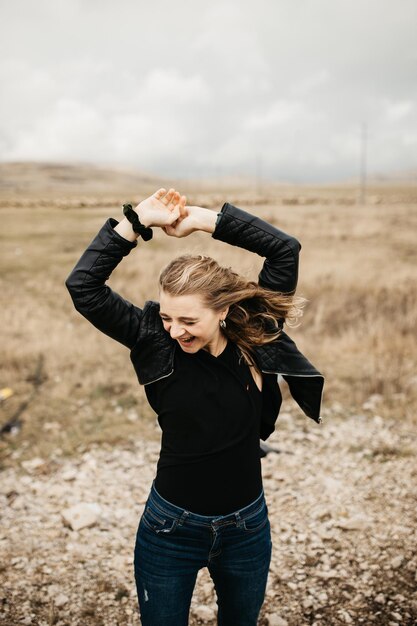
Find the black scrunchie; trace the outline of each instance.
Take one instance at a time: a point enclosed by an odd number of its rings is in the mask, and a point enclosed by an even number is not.
[[[153,232],[150,227],[146,227],[140,223],[138,215],[133,209],[132,204],[123,204],[123,212],[125,216],[132,225],[134,232],[140,235],[145,242],[153,238]]]

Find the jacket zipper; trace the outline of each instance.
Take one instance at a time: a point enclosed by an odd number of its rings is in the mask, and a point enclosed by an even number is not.
[[[269,374],[284,375],[288,376],[307,377],[319,377],[324,379],[324,376],[320,375],[313,375],[289,374],[285,372],[280,372],[261,370],[264,373]],[[163,379],[169,376],[175,371],[173,367],[169,373],[154,380],[144,383],[144,386],[148,385]],[[315,423],[322,423],[322,418],[320,415]],[[322,401],[323,390],[322,388],[321,395],[321,399]]]
[[[315,374],[305,375],[299,374],[295,374],[284,372],[280,372],[261,370],[263,373],[270,374],[274,374],[283,376],[304,377],[317,377],[321,378],[325,381],[325,377],[323,375]],[[315,419],[316,423],[322,423],[323,419],[320,415],[316,421]],[[322,387],[320,401],[320,406],[322,403],[323,391]]]
[[[145,386],[149,384],[151,384],[158,381],[163,379],[169,376],[174,372],[174,368],[172,368],[172,369],[169,373],[158,378],[143,384],[143,386]]]

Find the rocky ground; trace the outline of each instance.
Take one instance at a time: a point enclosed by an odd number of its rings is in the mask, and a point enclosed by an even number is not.
[[[408,424],[384,420],[377,415],[380,398],[372,397],[361,414],[353,414],[339,406],[331,407],[320,426],[303,416],[281,413],[277,430],[267,442],[281,450],[262,459],[265,494],[269,510],[273,542],[273,553],[265,602],[258,622],[262,626],[285,626],[354,624],[400,626],[417,624],[416,483],[415,445],[416,434]],[[94,447],[69,460],[58,453],[51,459],[32,458],[0,473],[0,624],[13,625],[136,626],[140,624],[133,573],[133,551],[136,528],[155,473],[159,449],[157,437],[150,441],[139,440],[120,448]],[[191,608],[190,625],[216,624],[216,604],[214,590],[207,569],[199,571]]]

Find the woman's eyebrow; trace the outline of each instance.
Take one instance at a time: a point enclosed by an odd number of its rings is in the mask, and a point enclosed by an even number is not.
[[[199,318],[193,317],[188,317],[185,316],[177,318],[184,321],[195,321]],[[170,317],[169,315],[163,312],[159,312],[160,316]]]

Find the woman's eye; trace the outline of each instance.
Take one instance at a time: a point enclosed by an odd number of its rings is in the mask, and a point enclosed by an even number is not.
[[[171,319],[169,318],[161,317],[161,320],[165,323],[171,323]],[[198,322],[184,322],[184,326],[188,326],[196,324]]]

